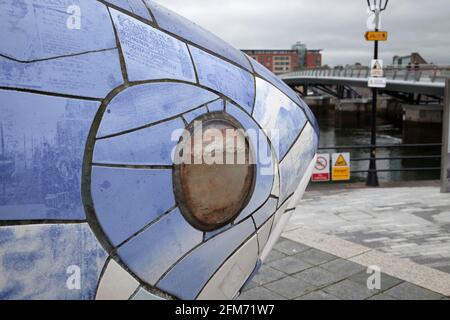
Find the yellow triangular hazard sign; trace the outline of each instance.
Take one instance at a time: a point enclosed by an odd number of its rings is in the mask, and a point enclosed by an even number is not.
[[[341,154],[336,161],[335,166],[340,167],[347,167],[348,165],[343,155]]]

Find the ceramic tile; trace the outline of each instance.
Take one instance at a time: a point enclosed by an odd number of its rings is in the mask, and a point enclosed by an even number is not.
[[[268,220],[274,215],[277,209],[277,203],[278,203],[277,199],[271,198],[269,198],[267,202],[257,211],[252,215],[254,220],[255,220],[256,227],[259,228]]]
[[[315,157],[318,142],[317,137],[311,125],[308,124],[302,132],[299,138],[295,143],[293,147],[280,164],[280,201],[282,203],[295,192],[299,184],[299,180],[303,177],[310,164],[311,160]]]
[[[264,224],[258,231],[258,236],[259,250],[259,254],[261,255],[265,248],[267,243],[270,236],[270,231],[271,231],[274,219],[272,218]]]
[[[301,108],[280,91],[269,83],[257,77],[256,82],[256,101],[253,116],[265,131],[271,141],[278,159],[282,159],[288,151],[303,128],[306,123],[306,118],[305,114]]]
[[[85,216],[81,196],[81,171],[88,133],[99,106],[99,102],[92,102],[11,91],[0,90],[0,134],[4,142],[6,162],[9,164],[4,167],[4,196],[0,206],[0,220],[84,220]]]
[[[256,73],[276,87],[286,95],[294,102],[299,104],[301,100],[296,92],[295,92],[284,82],[277,76],[270,71],[265,67],[258,62],[253,59],[254,58],[249,58]]]
[[[142,288],[140,288],[137,293],[133,296],[131,300],[144,300],[148,301],[155,300],[164,300],[164,299],[154,294],[153,294]]]
[[[223,111],[224,109],[224,100],[220,99],[208,104],[208,108],[210,112],[216,112]]]
[[[195,298],[200,292],[203,287],[233,252],[242,245],[243,240],[250,237],[255,231],[253,223],[250,218],[240,224],[206,242],[196,249],[173,267],[169,272],[157,285],[157,287],[182,299],[191,300]],[[188,272],[189,276],[185,276]]]
[[[126,64],[129,81],[134,81],[158,79],[175,79],[195,82],[196,80],[192,62],[186,44],[148,25],[114,9],[110,9],[113,20],[117,30]]]
[[[97,218],[102,228],[113,244],[116,246],[127,239],[175,205],[175,201],[172,186],[172,170],[143,170],[120,168],[92,167],[91,186],[92,197]]]
[[[116,87],[123,83],[123,81],[117,49],[107,51],[88,53],[81,55],[54,59],[31,63],[21,63],[0,57],[0,86],[15,88],[29,89],[78,96],[97,98],[103,98]]]
[[[209,111],[205,108],[207,107],[202,107],[195,110],[185,114],[183,116],[187,123],[190,123],[200,116],[208,112]]]
[[[152,21],[149,11],[145,4],[143,0],[127,0],[131,9],[131,13],[132,12],[137,15],[141,16],[141,17],[146,19]]]
[[[216,53],[236,63],[250,71],[251,71],[251,66],[245,56],[241,51],[234,48],[213,34],[183,17],[159,5],[152,1],[145,1],[147,5],[151,10],[155,17],[156,21],[160,27],[189,41]]]
[[[159,278],[167,272],[169,268],[185,255],[189,251],[202,242],[203,238],[203,233],[195,229],[188,224],[177,208],[140,234],[118,249],[118,253],[121,258],[134,273],[147,283],[151,285],[155,285]]]
[[[98,242],[87,224],[57,224],[53,225],[39,225],[4,227],[0,228],[0,276],[0,300],[70,300],[77,299],[90,300],[94,298],[98,280],[107,257],[106,253]],[[79,274],[80,284],[78,291],[76,280]]]
[[[117,164],[138,165],[172,165],[172,153],[178,142],[185,127],[184,123],[179,117],[177,119],[159,124],[154,126],[118,136],[106,139],[98,140],[95,145],[93,163]]]
[[[255,235],[247,242],[235,253],[231,256],[210,280],[202,290],[198,297],[199,300],[229,300],[233,299],[241,288],[242,285],[251,274],[255,267],[258,257],[258,245],[257,238]]]
[[[268,256],[277,242],[283,230],[285,225],[288,221],[290,217],[289,214],[284,214],[287,207],[288,203],[287,202],[281,206],[277,211],[273,219],[274,219],[272,230],[264,248],[259,258],[264,262]]]
[[[126,89],[113,98],[108,107],[102,119],[97,137],[101,137],[141,127],[178,115],[188,112],[218,98],[216,94],[192,85],[169,82],[161,82],[134,86]]]
[[[234,101],[242,107],[249,113],[251,113],[253,106],[255,92],[254,87],[254,78],[252,74],[227,62],[194,47],[190,46],[190,50],[195,64],[199,79],[200,84],[222,93],[226,96]]]
[[[22,61],[27,61],[52,58],[60,56],[77,54],[85,52],[114,48],[116,43],[111,21],[107,8],[98,1],[86,0],[73,0],[69,2],[65,1],[16,0],[14,1],[1,1],[0,6],[0,53],[6,56]],[[72,15],[67,12],[71,4],[79,7],[82,15],[80,28],[75,30],[67,27]],[[104,59],[111,59],[109,56]]]
[[[105,271],[99,283],[96,296],[96,300],[128,300],[130,297],[136,290],[139,286],[139,282],[135,279],[115,261],[111,259],[106,267]]]
[[[314,156],[310,161],[309,165],[307,165],[307,168],[301,179],[301,180],[295,191],[294,195],[292,197],[288,202],[289,202],[287,209],[292,209],[297,207],[300,203],[301,202],[306,189],[309,184],[311,180],[311,176],[315,165],[316,163],[316,157]]]

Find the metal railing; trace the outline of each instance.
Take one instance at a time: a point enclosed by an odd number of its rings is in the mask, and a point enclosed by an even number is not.
[[[357,174],[373,172],[381,173],[386,172],[409,172],[432,171],[440,171],[442,167],[409,167],[407,168],[390,169],[362,170],[351,170],[352,174]],[[442,144],[438,143],[430,143],[426,144],[406,144],[384,145],[376,145],[375,148],[378,149],[398,149],[419,148],[423,148],[442,147]],[[437,155],[420,155],[384,157],[377,157],[376,161],[406,160],[441,159],[441,154]],[[327,151],[334,150],[338,152],[356,150],[369,150],[374,146],[368,145],[355,145],[351,146],[343,146],[323,147],[319,148],[319,151]],[[371,161],[370,157],[365,158],[350,158],[350,162],[358,162]]]
[[[384,73],[387,80],[392,80],[429,83],[445,83],[445,79],[450,77],[450,66],[426,65],[414,65],[410,67],[396,67],[390,66],[384,68]],[[298,77],[330,78],[340,78],[367,79],[370,75],[370,69],[366,67],[349,67],[345,68],[339,68],[331,69],[327,68],[307,69],[279,75],[281,79],[286,79]]]

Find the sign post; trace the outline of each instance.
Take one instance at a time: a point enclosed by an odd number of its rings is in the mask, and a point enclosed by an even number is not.
[[[371,138],[370,161],[369,171],[366,182],[367,186],[374,187],[378,187],[379,185],[376,164],[376,128],[377,106],[377,102],[378,88],[384,83],[377,83],[371,77],[372,81],[369,81],[368,86],[371,83],[375,83],[372,88],[372,103],[371,126]],[[381,12],[385,10],[388,4],[388,0],[373,0],[373,5],[371,0],[367,0],[368,5],[370,10],[375,16],[375,29],[373,34],[372,34],[374,42],[374,60],[378,60],[378,49],[380,33],[380,16]],[[385,37],[387,41],[387,32]],[[366,34],[367,39],[369,35]]]
[[[442,184],[441,191],[443,193],[450,193],[450,79],[447,79],[446,81],[444,109],[443,120],[443,142],[442,153],[441,180]]]
[[[348,153],[336,153],[332,155],[332,180],[335,181],[349,181],[350,179],[350,154]]]
[[[315,182],[326,182],[330,181],[330,155],[328,154],[318,154],[316,159],[316,163],[312,174],[312,181]]]

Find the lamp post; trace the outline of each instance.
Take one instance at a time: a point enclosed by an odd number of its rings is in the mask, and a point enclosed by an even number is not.
[[[366,185],[370,187],[375,187],[379,186],[378,175],[377,176],[376,145],[377,141],[376,134],[377,103],[378,89],[376,88],[372,88],[372,99],[371,122],[371,138],[370,159],[370,163],[369,170],[367,178]],[[380,15],[382,11],[386,10],[387,5],[389,0],[366,0],[370,11],[372,11],[375,15],[375,31],[378,32],[380,27]],[[374,41],[374,59],[378,59],[378,55],[379,47],[378,41]]]

